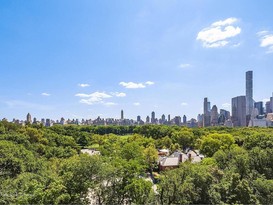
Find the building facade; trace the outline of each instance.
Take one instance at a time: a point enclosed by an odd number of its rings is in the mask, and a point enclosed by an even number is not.
[[[232,105],[231,103],[232,109],[232,122],[234,127],[238,127],[245,126],[247,125],[246,118],[246,97],[244,96],[240,96],[232,98]]]
[[[204,97],[204,102],[203,107],[204,111],[203,116],[203,127],[207,127],[211,125],[210,123],[211,123],[210,107],[210,101],[209,103],[207,96],[205,99]]]
[[[252,113],[254,101],[253,103],[253,71],[247,71],[246,74],[246,97],[245,95],[246,101],[246,115],[251,115]]]

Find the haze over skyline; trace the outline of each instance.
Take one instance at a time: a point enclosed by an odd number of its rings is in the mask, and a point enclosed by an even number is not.
[[[272,15],[273,2],[269,0],[262,1],[218,1],[214,0],[126,1],[33,1],[14,1],[2,1],[0,7],[0,66],[1,70],[0,103],[0,118],[13,118],[24,119],[28,111],[33,117],[54,119],[67,118],[96,118],[97,116],[119,118],[121,109],[124,109],[124,117],[135,119],[137,115],[141,115],[143,119],[154,110],[158,119],[162,115],[186,115],[188,119],[195,118],[199,113],[203,113],[203,98],[208,97],[212,107],[215,103],[218,108],[230,110],[231,97],[245,95],[245,72],[253,69],[253,96],[256,101],[264,101],[272,97],[273,33]]]

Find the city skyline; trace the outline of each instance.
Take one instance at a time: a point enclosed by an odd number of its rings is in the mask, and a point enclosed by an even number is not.
[[[198,114],[203,113],[203,98],[207,97],[217,108],[231,111],[231,99],[236,96],[245,95],[245,73],[250,70],[254,72],[253,95],[254,101],[263,101],[265,105],[272,95],[271,77],[273,61],[273,26],[271,20],[273,16],[271,10],[273,2],[269,1],[249,3],[245,0],[239,2],[234,1],[219,2],[215,0],[199,1],[147,1],[130,2],[82,1],[77,3],[69,1],[29,1],[25,2],[15,1],[4,1],[0,7],[0,30],[0,62],[2,81],[0,89],[0,118],[15,119],[25,119],[26,114],[30,113],[39,119],[44,118],[57,119],[63,118],[94,119],[98,116],[105,118],[120,118],[120,110],[124,110],[124,118],[135,119],[140,115],[143,121],[154,110],[158,119],[163,114],[174,117],[186,115],[187,119],[196,118]]]

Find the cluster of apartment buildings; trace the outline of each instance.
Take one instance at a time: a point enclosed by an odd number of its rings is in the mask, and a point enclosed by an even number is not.
[[[224,126],[233,127],[238,127],[255,126],[264,127],[273,126],[273,93],[268,102],[266,102],[264,107],[263,101],[255,102],[253,98],[253,71],[246,71],[246,91],[245,95],[235,97],[231,99],[231,112],[223,109],[218,110],[216,105],[212,106],[207,97],[204,98],[203,107],[203,114],[199,114],[196,119],[187,120],[187,116],[176,116],[171,118],[170,113],[167,117],[163,114],[160,118],[156,118],[155,111],[151,112],[151,116],[148,115],[145,120],[141,120],[141,116],[137,116],[136,120],[124,118],[124,111],[121,109],[120,119],[108,118],[105,119],[98,116],[95,120],[89,119],[71,119],[73,120],[61,118],[60,120],[42,119],[39,122],[36,118],[32,118],[29,112],[25,121],[13,119],[13,123],[22,124],[30,123],[37,124],[42,124],[46,126],[71,124],[78,125],[142,125],[147,124],[172,125],[192,127]]]
[[[202,115],[198,115],[198,125],[203,127],[224,125],[231,127],[240,127],[253,126],[264,127],[273,126],[273,93],[269,101],[266,102],[264,107],[263,101],[257,101],[259,102],[254,101],[253,96],[253,71],[246,71],[246,91],[245,95],[235,97],[231,99],[231,112],[224,110],[220,110],[220,113],[218,113],[217,105],[213,105],[212,110],[209,103],[208,98],[204,98],[204,106],[203,104],[204,111]]]

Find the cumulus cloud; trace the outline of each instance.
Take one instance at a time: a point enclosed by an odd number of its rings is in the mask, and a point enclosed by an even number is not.
[[[262,100],[264,104],[265,104],[265,103],[270,101],[270,99],[266,98]]]
[[[211,24],[210,26],[203,29],[198,33],[196,40],[200,40],[203,44],[203,48],[204,47],[210,48],[223,47],[227,45],[230,44],[231,39],[241,33],[241,28],[233,25],[239,20],[235,18],[229,18],[222,21],[218,21]]]
[[[183,102],[182,101],[181,106],[187,106],[189,104],[185,102]]]
[[[118,84],[126,88],[131,89],[145,88],[148,84],[148,86],[153,85],[155,84],[155,83],[151,81],[146,81],[145,83],[141,83],[129,82],[121,82]]]
[[[140,106],[140,103],[138,102],[133,103],[134,106]]]
[[[125,88],[132,89],[145,88],[146,86],[142,83],[127,82],[120,82],[119,84],[125,87]]]
[[[149,85],[154,85],[155,83],[151,81],[148,81],[144,84]]]
[[[79,84],[77,85],[84,88],[85,87],[89,87],[91,85],[87,84],[86,84],[82,83],[84,84]]]
[[[111,93],[113,96],[120,97],[125,97],[126,95],[126,93],[120,92],[113,92]]]
[[[272,34],[267,31],[261,31],[256,34],[260,37],[260,47],[268,48],[267,49],[267,53],[272,53],[273,51],[273,34]]]
[[[185,64],[181,64],[180,63],[179,68],[188,68],[192,66],[192,65],[187,63]]]
[[[47,96],[47,97],[51,95],[51,94],[44,92],[40,94],[43,96]]]
[[[110,106],[117,105],[117,103],[111,102],[105,102],[105,100],[110,98],[117,97],[125,97],[126,95],[126,93],[120,92],[112,92],[108,94],[109,93],[103,92],[96,92],[89,94],[83,93],[79,93],[75,94],[75,96],[81,98],[79,102],[85,104],[91,105],[96,104],[102,104],[106,106]]]
[[[118,103],[110,102],[103,102],[102,104],[109,107],[112,106],[118,105],[116,104]]]
[[[80,100],[80,103],[91,105],[92,105],[96,103],[103,103],[103,100],[109,98],[113,97],[112,96],[108,94],[107,94],[104,92],[96,92],[89,94],[79,93],[74,96],[82,98],[84,98]]]
[[[224,108],[230,108],[231,106],[231,104],[229,103],[223,103],[222,106]]]

